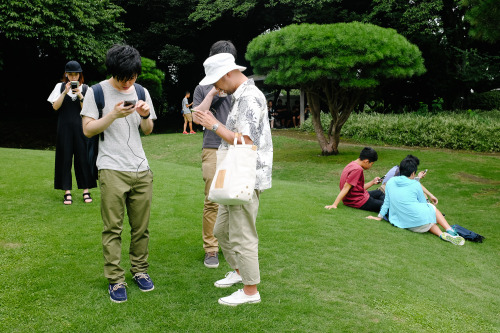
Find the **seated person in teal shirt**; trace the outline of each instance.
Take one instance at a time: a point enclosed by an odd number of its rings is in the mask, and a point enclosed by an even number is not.
[[[396,165],[387,172],[387,173],[383,178],[382,184],[379,189],[385,193],[385,188],[387,183],[392,177],[400,175],[399,165]],[[429,191],[422,185],[421,185],[425,195],[427,200],[427,197],[434,205],[438,205],[438,199]],[[418,181],[422,180],[426,176],[427,170],[426,170],[418,173],[418,174],[414,179]],[[418,167],[420,162],[416,156],[411,155],[407,155],[404,159],[409,159],[414,161]]]
[[[413,159],[405,158],[400,164],[400,176],[393,177],[388,181],[385,191],[385,198],[378,217],[368,216],[368,219],[382,220],[382,217],[389,213],[389,219],[390,223],[400,228],[408,229],[414,232],[422,233],[428,231],[438,236],[442,239],[450,242],[456,245],[463,245],[466,241],[454,231],[450,226],[440,211],[434,205],[427,203],[420,183],[414,179],[417,172],[417,165]],[[443,227],[446,231],[444,232],[439,228],[438,224]]]

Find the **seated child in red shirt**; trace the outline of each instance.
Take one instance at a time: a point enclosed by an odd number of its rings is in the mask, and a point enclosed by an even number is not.
[[[351,207],[374,212],[379,212],[384,201],[385,195],[381,190],[376,190],[368,192],[367,189],[376,184],[381,182],[381,177],[376,177],[371,181],[367,183],[364,182],[364,175],[363,171],[371,168],[378,159],[378,155],[374,149],[366,146],[361,152],[358,159],[348,164],[344,169],[341,175],[339,187],[341,191],[331,206],[325,206],[326,209],[336,208],[341,200],[343,201],[344,205]]]

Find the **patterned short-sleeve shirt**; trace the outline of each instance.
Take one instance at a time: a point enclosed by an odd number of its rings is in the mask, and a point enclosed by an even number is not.
[[[234,132],[240,133],[249,137],[257,147],[256,184],[254,189],[261,190],[271,188],[272,178],[273,147],[266,100],[264,95],[254,84],[253,80],[250,79],[239,86],[232,96],[233,100],[233,104],[226,123],[226,128]],[[229,149],[229,144],[223,139],[219,149]]]

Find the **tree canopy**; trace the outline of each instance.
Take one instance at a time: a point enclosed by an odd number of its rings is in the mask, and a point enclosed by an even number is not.
[[[478,39],[492,43],[500,41],[500,1],[496,0],[462,0],[462,4],[468,8],[465,16],[471,25],[470,35]]]
[[[88,0],[83,3],[76,1],[38,0],[34,1],[0,1],[0,33],[7,39],[17,41],[27,41],[36,45],[41,56],[57,52],[69,58],[79,59],[81,63],[95,62],[102,59],[109,47],[114,43],[122,41],[126,29],[124,23],[120,21],[120,16],[125,10],[108,0]]]
[[[384,80],[405,78],[424,73],[423,59],[418,48],[394,30],[357,22],[323,25],[309,24],[291,25],[279,30],[260,35],[249,43],[246,55],[256,73],[266,75],[265,83],[289,87],[299,87],[306,92],[313,116],[313,121],[323,154],[336,154],[340,136],[340,130],[354,108],[360,101],[362,92],[376,87]],[[322,101],[326,104],[333,119],[326,139],[323,133],[319,119]]]

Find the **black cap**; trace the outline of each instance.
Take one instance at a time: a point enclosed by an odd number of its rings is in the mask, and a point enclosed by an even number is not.
[[[79,63],[75,61],[69,61],[65,66],[65,72],[70,73],[77,73],[82,72],[82,69]]]

